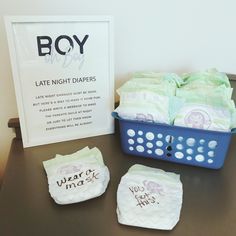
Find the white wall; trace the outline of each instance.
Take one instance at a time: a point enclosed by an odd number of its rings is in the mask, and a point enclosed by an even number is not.
[[[9,149],[10,141],[13,136],[13,131],[7,128],[7,122],[9,118],[18,116],[17,111],[10,65],[8,49],[3,19],[2,15],[113,15],[115,20],[115,75],[117,87],[135,71],[140,70],[171,71],[177,72],[197,70],[211,67],[215,67],[220,70],[230,73],[236,73],[236,31],[235,27],[236,17],[235,11],[236,7],[236,0],[230,0],[122,0],[38,0],[0,0],[0,97],[0,128],[0,178]]]

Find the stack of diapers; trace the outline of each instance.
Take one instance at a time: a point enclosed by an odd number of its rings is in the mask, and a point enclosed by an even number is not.
[[[179,126],[202,129],[229,132],[231,129],[236,127],[236,111],[234,102],[231,98],[233,90],[230,85],[228,77],[223,73],[219,72],[214,69],[188,74],[183,74],[181,77],[172,73],[142,73],[134,74],[133,78],[120,87],[117,91],[120,97],[120,106],[115,110],[121,118],[129,120],[135,120],[139,121],[161,123]]]
[[[176,88],[180,86],[183,82],[181,78],[177,75],[172,73],[155,73],[152,72],[148,73],[138,73],[134,74],[132,79],[128,81],[116,91],[120,97],[120,102],[119,107],[115,110],[121,118],[126,119],[169,124],[173,123],[173,119],[179,106],[179,99],[174,96],[176,92]]]
[[[236,113],[234,101],[231,98],[233,90],[230,85],[229,79],[226,75],[215,70],[207,70],[209,71],[187,74],[183,75],[184,84],[176,90],[176,97],[183,99],[183,104],[181,108],[177,114],[174,121],[174,125],[208,130],[223,131],[227,132],[236,126]]]
[[[167,230],[172,230],[179,220],[182,203],[182,197],[183,193],[182,184],[180,180],[180,176],[174,173],[166,172],[162,170],[136,164],[132,166],[122,178],[118,187],[117,196],[117,214],[119,223],[127,225],[156,229]]]
[[[103,194],[107,187],[110,177],[108,168],[104,164],[102,155],[98,148],[94,148],[90,149],[86,147],[81,150],[69,155],[56,155],[56,157],[50,160],[42,162],[47,175],[49,188],[49,193],[56,203],[61,204],[68,204],[80,202],[97,197]]]

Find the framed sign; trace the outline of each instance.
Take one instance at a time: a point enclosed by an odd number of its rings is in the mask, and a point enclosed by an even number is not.
[[[38,16],[34,17],[26,16],[5,17],[5,18],[13,75],[16,97],[24,147],[33,146],[99,135],[113,133],[114,131],[114,123],[111,113],[114,108],[114,82],[113,59],[113,26],[111,17],[102,16],[94,17],[87,16],[79,17],[65,16],[67,17],[47,16]]]

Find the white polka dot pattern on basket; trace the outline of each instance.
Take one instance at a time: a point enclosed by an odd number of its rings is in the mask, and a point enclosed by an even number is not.
[[[178,150],[183,150],[183,145],[181,144],[177,144],[176,147]]]
[[[197,150],[199,153],[203,153],[204,152],[204,148],[201,146],[197,148]]]
[[[193,160],[192,159],[192,157],[191,156],[187,156],[186,160],[187,159],[189,161]]]
[[[193,153],[193,149],[189,148],[186,150],[187,154],[192,155]]]
[[[153,144],[151,142],[147,142],[146,145],[148,148],[153,148]]]
[[[182,142],[184,139],[182,136],[179,136],[178,139],[178,141]]]
[[[189,138],[186,140],[186,144],[191,147],[193,147],[195,144],[196,140],[193,138]]]
[[[156,149],[155,152],[158,156],[160,156],[164,154],[163,150],[161,149]]]
[[[158,147],[162,147],[163,146],[163,142],[159,140],[156,142],[156,144]]]
[[[147,132],[146,135],[147,140],[151,140],[150,141],[154,139],[154,134],[151,132]]]
[[[135,143],[133,139],[128,139],[128,143],[131,145],[133,145]]]
[[[208,159],[208,163],[211,164],[213,163],[213,160],[212,159]]]
[[[133,137],[135,136],[135,131],[133,129],[129,129],[127,132],[128,136]]]
[[[177,159],[182,159],[184,156],[185,155],[181,152],[177,152],[176,151],[175,156]]]
[[[200,154],[195,156],[195,160],[198,162],[203,162],[205,159],[203,155]]]
[[[141,144],[142,143],[144,142],[143,138],[139,138],[141,137],[137,138],[137,142]]]
[[[213,140],[208,143],[208,147],[212,149],[215,149],[217,145],[217,141]]]
[[[208,154],[209,157],[214,157],[214,151],[209,151]]]
[[[144,150],[145,150],[143,146],[139,145],[136,147],[136,150],[139,152],[144,152]]]
[[[199,143],[202,145],[206,142],[205,141],[204,139],[200,139]]]
[[[215,152],[216,146],[217,148],[218,141],[211,139],[201,138],[199,139],[193,136],[188,137],[182,136],[176,136],[172,134],[155,132],[151,130],[144,131],[139,129],[137,130],[130,127],[127,131],[127,136],[128,148],[130,152],[137,153],[151,157],[159,159],[163,159],[163,157],[170,161],[175,159],[179,162],[188,163],[200,163],[211,165],[216,161]]]
[[[152,150],[148,150],[147,152],[148,154],[152,154]]]
[[[139,134],[140,136],[143,135],[143,131],[139,130],[138,132],[138,136]]]

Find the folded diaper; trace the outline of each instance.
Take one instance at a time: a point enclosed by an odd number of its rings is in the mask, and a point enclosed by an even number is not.
[[[233,90],[230,86],[229,78],[223,73],[217,71],[213,69],[202,72],[183,75],[184,85],[176,90],[176,96],[183,99],[183,103],[181,109],[177,113],[176,117],[174,121],[174,125],[195,128],[219,131],[223,131],[227,132],[236,126],[236,111],[234,102],[231,98]]]
[[[115,110],[121,118],[135,120],[150,122],[171,124],[179,107],[180,99],[175,97],[175,92],[177,87],[182,83],[182,79],[178,76],[174,74],[169,74],[155,73],[149,72],[151,73],[136,73],[131,80],[127,81],[124,85],[117,90],[117,92],[120,96],[120,102],[119,107]]]
[[[182,186],[179,175],[161,170],[137,164],[132,166],[122,178],[118,187],[117,196],[117,214],[119,223],[127,225],[156,229],[167,230],[171,230],[178,223],[182,204],[182,197],[183,193]]]
[[[235,106],[233,101],[231,100],[227,102],[221,99],[218,104],[214,103],[209,103],[209,100],[204,102],[199,97],[197,102],[190,99],[186,100],[184,105],[176,116],[174,123],[174,125],[187,127],[194,128],[209,130],[229,132],[233,128],[235,127]]]
[[[108,183],[110,179],[109,172],[108,168],[104,165],[102,155],[98,148],[88,149],[90,148],[86,147],[85,148],[72,154],[68,155],[56,155],[56,157],[50,160],[42,162],[47,174],[48,181],[49,187],[49,193],[56,203],[61,204],[67,204],[79,202],[83,201],[100,196],[104,193],[107,187]]]
[[[147,122],[161,123],[194,128],[227,132],[236,127],[236,111],[234,101],[231,99],[233,90],[228,79],[227,75],[214,69],[204,71],[185,74],[181,77],[172,73],[157,73],[151,72],[135,73],[132,79],[128,81],[116,91],[120,97],[120,103],[116,111],[121,118],[131,120],[135,120]]]
[[[120,96],[120,104],[118,108],[114,111],[118,112],[119,116],[123,118],[123,119],[136,120],[140,120],[149,122],[170,123],[169,111],[169,107],[170,99],[168,96],[159,95],[153,92],[147,91],[140,91],[138,92],[122,92]]]
[[[184,82],[182,88],[185,87],[200,87],[204,89],[204,87],[208,86],[213,87],[217,87],[223,85],[227,88],[231,88],[229,80],[226,74],[218,71],[215,69],[209,69],[209,70],[192,73],[186,73],[182,75],[182,78]]]
[[[179,87],[184,83],[183,78],[174,73],[167,73],[149,72],[137,72],[133,74],[133,79],[138,79],[139,81],[142,79],[146,81],[147,79],[151,81],[152,78],[157,84],[157,82],[162,83],[162,82],[166,82],[173,86],[174,88]]]

